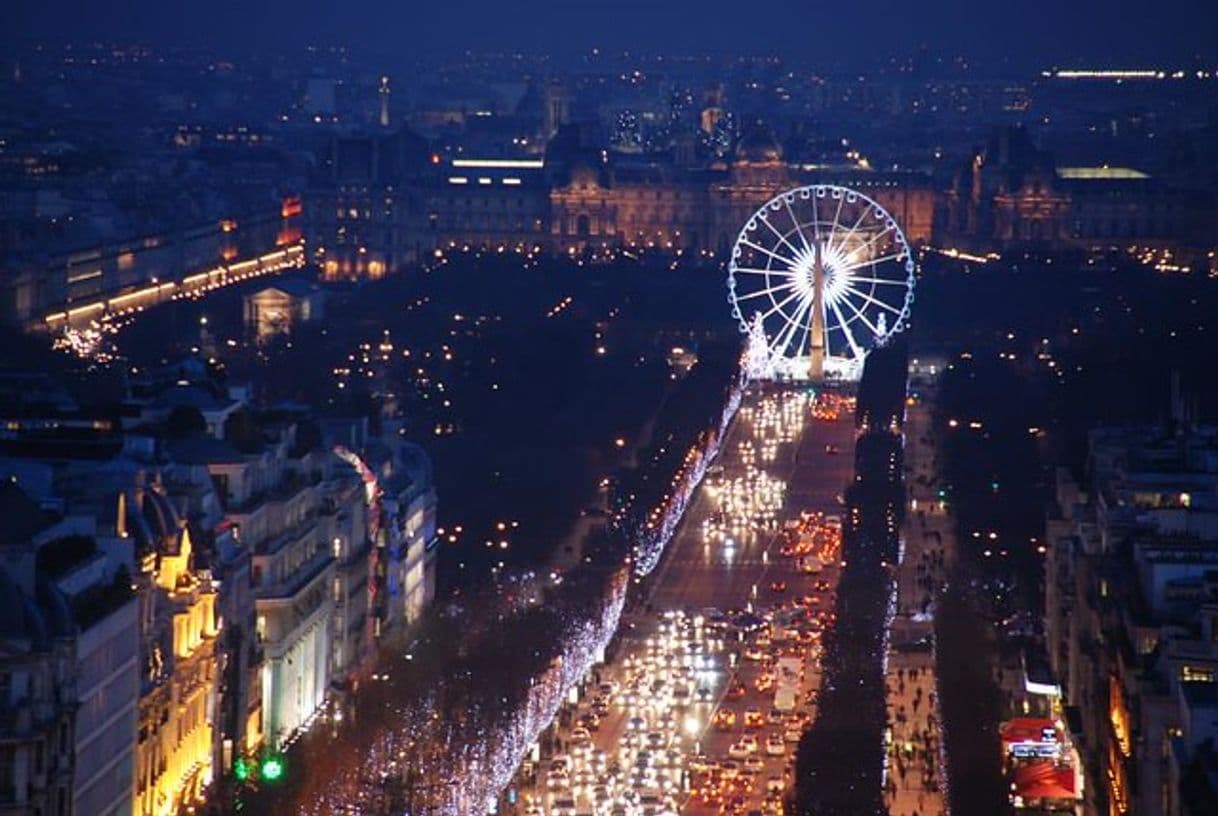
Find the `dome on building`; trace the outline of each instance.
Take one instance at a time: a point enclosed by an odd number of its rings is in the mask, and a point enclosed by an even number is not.
[[[182,525],[178,514],[169,498],[158,485],[148,484],[131,490],[125,504],[127,528],[134,536],[138,553],[159,552],[166,548],[175,549]]]
[[[768,126],[758,120],[747,127],[737,144],[735,154],[736,161],[754,163],[766,163],[781,162],[783,158],[783,151],[772,131]]]
[[[583,187],[608,186],[608,174],[606,165],[599,149],[592,145],[579,125],[570,124],[561,126],[553,138],[548,142],[544,162],[552,183],[561,186],[578,186]]]

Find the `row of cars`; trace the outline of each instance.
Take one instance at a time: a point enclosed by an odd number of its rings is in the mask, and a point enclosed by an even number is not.
[[[749,814],[783,814],[783,796],[792,776],[797,745],[814,716],[818,695],[817,680],[822,634],[834,621],[832,581],[820,576],[815,580],[798,580],[807,593],[797,598],[777,594],[768,608],[730,615],[739,662],[712,720],[707,752],[691,760],[691,813]]]
[[[833,623],[831,583],[839,558],[825,559],[824,574],[808,576],[778,560],[768,544],[776,533],[780,545],[792,544],[790,555],[832,554],[833,531],[822,515],[804,514],[784,531],[779,527],[787,497],[787,482],[767,469],[782,445],[799,441],[808,418],[815,414],[808,392],[782,391],[766,394],[739,409],[747,436],[731,448],[732,467],[710,467],[704,487],[711,509],[699,524],[703,545],[722,544],[724,560],[713,559],[714,569],[761,569],[749,598],[732,598],[748,608],[732,611],[667,611],[640,624],[650,635],[626,641],[624,657],[601,671],[578,704],[572,704],[559,732],[563,745],[540,767],[534,795],[527,800],[527,816],[664,816],[681,812],[690,816],[783,814],[783,796],[792,778],[796,746],[814,715],[821,633]],[[753,552],[760,549],[762,558],[736,564],[732,554]],[[836,419],[843,407],[834,403],[831,412]]]
[[[721,689],[723,674],[724,628],[706,617],[674,611],[661,616],[655,630],[622,660],[615,676],[591,685],[581,701],[569,708],[572,725],[566,740],[566,750],[556,754],[543,766],[544,794],[533,798],[525,812],[531,816],[675,816],[685,796],[690,753]]]

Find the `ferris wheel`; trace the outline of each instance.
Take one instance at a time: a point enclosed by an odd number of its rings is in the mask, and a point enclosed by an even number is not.
[[[749,336],[745,363],[752,377],[819,381],[825,378],[858,379],[867,353],[906,327],[913,298],[916,265],[904,235],[892,216],[874,200],[856,191],[836,185],[809,185],[782,193],[763,205],[742,228],[733,249],[728,268],[729,302],[743,332]]]

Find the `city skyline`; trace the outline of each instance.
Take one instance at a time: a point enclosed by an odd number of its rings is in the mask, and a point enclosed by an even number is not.
[[[342,45],[357,54],[394,63],[409,55],[441,57],[463,52],[526,52],[570,62],[600,53],[777,56],[794,66],[816,69],[871,70],[891,59],[972,60],[990,70],[1006,65],[1018,70],[1083,65],[1106,68],[1192,67],[1218,61],[1218,27],[1205,0],[1172,0],[1152,5],[1126,0],[1072,0],[1068,3],[1034,0],[1013,7],[999,0],[905,3],[887,0],[856,7],[779,0],[758,9],[730,0],[603,1],[599,0],[529,0],[511,5],[473,0],[398,9],[368,0],[344,4],[274,0],[254,6],[229,0],[166,5],[145,0],[127,0],[101,5],[74,0],[43,4],[19,0],[7,9],[8,23],[0,37],[9,42],[75,39],[223,48],[238,53],[303,45]],[[628,26],[604,26],[605,19],[632,19]]]
[[[1218,813],[1218,316],[1218,52],[1213,12],[1199,1],[822,3],[464,1],[415,7],[377,2],[16,2],[1,12],[0,109],[0,814],[23,816],[1207,816]]]

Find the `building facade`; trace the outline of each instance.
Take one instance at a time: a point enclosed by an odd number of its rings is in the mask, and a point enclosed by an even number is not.
[[[1135,168],[1102,166],[1090,167],[1059,166],[1051,153],[1036,146],[1023,128],[1010,127],[995,130],[985,148],[974,151],[956,172],[949,188],[942,194],[936,234],[940,240],[984,252],[1019,248],[1040,250],[1097,249],[1211,248],[1218,223],[1218,206],[1212,193],[1186,190],[1162,182]]]
[[[217,643],[220,625],[216,607],[216,589],[209,572],[197,567],[191,535],[158,480],[137,485],[120,496],[121,536],[134,540],[139,560],[142,681],[136,771],[136,816],[172,816],[203,801],[216,775],[218,664]]]
[[[1089,484],[1080,486],[1064,472],[1058,475],[1057,512],[1049,523],[1046,565],[1045,626],[1049,660],[1072,718],[1087,772],[1085,812],[1099,816],[1197,814],[1198,796],[1214,796],[1214,785],[1187,793],[1179,782],[1212,761],[1213,701],[1218,698],[1218,642],[1214,638],[1218,603],[1218,431],[1177,423],[1174,428],[1125,428],[1094,431],[1090,444]]]
[[[687,150],[651,156],[606,151],[579,125],[559,126],[544,154],[521,158],[446,158],[428,151],[425,142],[404,132],[390,136],[344,137],[335,140],[307,198],[308,236],[313,258],[327,279],[379,277],[388,271],[450,249],[594,254],[643,248],[725,255],[748,217],[773,196],[795,186],[818,183],[839,184],[860,190],[890,212],[915,246],[931,240],[936,199],[928,177],[914,173],[880,173],[853,166],[829,167],[790,164],[779,144],[762,125],[747,133],[729,159],[698,163]]]

